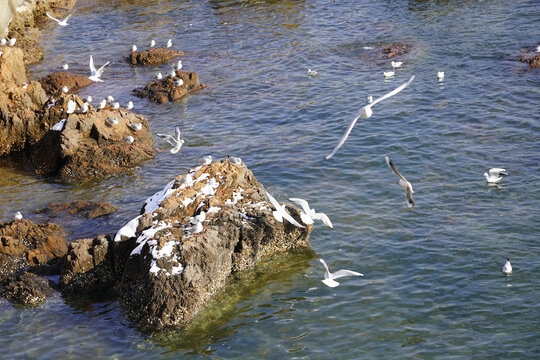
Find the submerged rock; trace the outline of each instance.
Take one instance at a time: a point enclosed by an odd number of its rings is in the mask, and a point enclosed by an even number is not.
[[[143,51],[139,52],[139,51],[132,52],[126,57],[124,59],[126,62],[132,65],[147,65],[154,66],[162,64],[167,62],[177,57],[185,55],[183,51],[166,48],[153,48]]]
[[[58,99],[49,101],[43,115],[43,122],[47,124],[54,124],[58,125],[58,130],[50,129],[32,150],[31,163],[38,174],[56,174],[65,179],[84,179],[103,176],[124,171],[154,157],[153,142],[148,122],[143,116],[121,108],[116,110],[107,107],[98,111],[89,104],[87,113],[80,112],[84,102],[78,95],[68,95],[62,94]],[[75,109],[71,114],[69,108],[70,100]],[[133,143],[124,141],[130,136],[134,139]],[[141,127],[137,131],[134,126]]]
[[[91,201],[75,200],[70,202],[60,203],[51,203],[45,208],[36,211],[37,214],[48,213],[46,214],[57,215],[61,213],[67,213],[72,215],[76,214],[80,214],[88,219],[92,219],[98,217],[105,216],[115,212],[118,208],[110,203],[103,201]]]
[[[1,283],[2,287],[0,291],[0,295],[6,298],[14,303],[22,306],[35,307],[40,305],[45,301],[46,297],[54,292],[51,281],[38,276],[32,273],[25,272],[20,274],[6,278]]]
[[[87,76],[78,74],[72,74],[68,72],[54,72],[39,80],[40,83],[47,94],[58,96],[62,92],[62,88],[65,86],[69,89],[69,93],[74,93],[78,92],[81,88],[85,87],[93,83]]]
[[[527,70],[535,69],[540,67],[540,53],[537,51],[540,47],[540,43],[536,43],[536,44],[530,47],[525,47],[520,49],[520,53],[519,61],[523,63],[528,64]]]
[[[226,279],[231,273],[252,267],[261,259],[272,254],[292,249],[309,247],[308,238],[313,227],[309,225],[299,228],[287,222],[278,222],[272,215],[271,205],[266,202],[264,188],[244,165],[223,160],[193,169],[189,174],[181,175],[145,202],[141,214],[119,230],[114,239],[114,266],[121,266],[122,276],[118,287],[124,312],[137,323],[146,328],[158,329],[169,326],[186,325],[217,290],[224,286]],[[291,205],[286,205],[287,211],[300,223],[300,210]]]
[[[374,60],[394,59],[402,56],[407,54],[411,51],[413,47],[411,44],[395,42],[396,43],[384,43],[367,50],[360,55],[360,57],[365,59]]]
[[[178,70],[175,77],[169,76],[164,79],[151,82],[143,88],[134,89],[133,91],[134,95],[143,98],[148,97],[150,101],[158,103],[165,103],[169,101],[175,101],[180,99],[185,96],[190,92],[202,89],[206,87],[206,85],[200,83],[198,75],[194,72],[187,72]],[[181,80],[182,85],[176,85],[175,82]]]

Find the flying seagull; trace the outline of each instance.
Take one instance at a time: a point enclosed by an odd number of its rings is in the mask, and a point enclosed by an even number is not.
[[[410,207],[414,207],[415,203],[411,194],[415,192],[414,191],[410,182],[408,182],[402,174],[398,172],[397,168],[394,165],[391,160],[388,156],[385,156],[386,163],[387,163],[390,168],[400,179],[398,184],[404,188],[406,192],[406,196],[409,208]]]
[[[392,91],[376,99],[372,102],[366,105],[361,108],[358,114],[351,122],[348,127],[346,131],[332,151],[325,159],[328,160],[338,151],[347,139],[354,126],[359,118],[365,119],[372,116],[372,107],[381,101],[386,99],[398,93],[404,89],[414,80],[415,76],[413,74],[408,81]]]
[[[297,227],[304,228],[304,226],[303,226],[296,221],[293,217],[286,212],[285,208],[286,207],[279,204],[276,199],[272,197],[269,193],[265,191],[266,195],[276,210],[272,212],[274,217],[278,222],[283,222],[283,218],[284,218],[291,223]]]
[[[157,136],[163,139],[173,146],[173,148],[169,151],[174,154],[178,152],[184,143],[185,141],[181,139],[181,134],[180,129],[176,126],[175,133],[176,137],[166,134],[159,134],[158,132]]]
[[[503,177],[499,175],[507,175],[506,170],[501,168],[490,168],[488,172],[483,174],[486,179],[487,183],[498,183],[502,178]]]
[[[300,215],[302,221],[306,224],[313,224],[313,220],[319,220],[323,222],[327,226],[330,228],[334,228],[330,220],[326,214],[322,213],[317,213],[314,209],[310,208],[309,204],[306,200],[298,198],[290,198],[290,200],[301,206],[303,210]]]
[[[57,19],[53,17],[48,13],[46,13],[46,17],[47,16],[51,19],[55,21],[61,26],[67,26],[68,24],[67,22],[72,15],[77,11],[75,10],[64,19],[62,20]]]
[[[330,272],[326,263],[323,259],[319,259],[325,268],[324,278],[325,279],[321,281],[326,285],[330,287],[335,287],[340,286],[338,282],[333,279],[335,279],[347,276],[357,276],[361,277],[365,276],[361,273],[356,272],[348,270],[340,270],[334,273]]]
[[[91,77],[90,75],[89,79],[95,82],[102,82],[104,81],[100,78],[106,66],[107,66],[111,63],[109,62],[106,63],[97,70],[96,69],[94,65],[93,59],[92,55],[90,55],[90,59],[89,66],[91,73]]]

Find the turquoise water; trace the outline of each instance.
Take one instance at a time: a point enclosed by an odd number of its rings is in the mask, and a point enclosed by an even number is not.
[[[155,159],[127,173],[78,185],[32,176],[25,168],[2,167],[0,183],[0,220],[8,220],[17,209],[38,220],[31,212],[52,202],[76,199],[107,200],[121,209],[105,221],[63,223],[73,239],[114,231],[137,214],[143,201],[177,175],[191,168],[202,155],[238,155],[278,200],[301,196],[333,220],[334,230],[319,225],[311,234],[312,251],[279,257],[248,274],[238,274],[188,329],[149,334],[140,333],[124,316],[117,301],[87,302],[53,296],[39,309],[19,309],[0,299],[0,349],[11,358],[259,358],[282,359],[496,358],[531,359],[540,355],[540,287],[539,200],[540,166],[540,71],[525,72],[515,60],[520,48],[537,43],[540,7],[536,1],[251,1],[79,1],[69,27],[52,26],[42,33],[46,59],[30,69],[36,79],[69,63],[74,72],[87,73],[90,52],[98,66],[110,60],[102,82],[81,91],[97,100],[111,94],[122,103],[133,100],[137,111],[148,117],[153,134],[180,127],[187,141],[181,154],[159,153]],[[153,39],[164,45],[168,38],[185,53],[184,70],[197,72],[208,88],[177,103],[158,105],[131,96],[132,88],[143,86],[168,65],[151,68],[132,68],[120,62],[132,43],[143,49]],[[323,161],[369,94],[378,97],[406,81],[413,73],[417,77],[404,92],[375,106],[372,118],[359,121],[342,149],[329,161]],[[389,61],[366,61],[363,47],[397,41],[413,45],[393,80],[383,81],[382,72],[390,69]],[[345,278],[337,289],[323,286],[319,256],[333,269],[345,268],[365,273],[365,278]],[[416,207],[408,210],[402,188],[384,162],[386,154],[414,186]],[[505,167],[509,174],[499,187],[487,187],[482,174],[490,167]],[[515,271],[508,278],[500,272],[505,257],[510,257]],[[307,67],[320,71],[318,77],[308,78]],[[436,71],[445,71],[445,81],[437,82]],[[156,137],[158,147],[169,146]]]

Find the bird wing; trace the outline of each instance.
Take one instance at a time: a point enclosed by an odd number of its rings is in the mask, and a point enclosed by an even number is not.
[[[53,17],[48,13],[46,13],[46,17],[47,16],[53,20],[59,23],[60,21],[60,20]]]
[[[505,174],[506,176],[506,170],[502,168],[492,168],[489,170],[489,174],[492,176],[498,176],[500,174]]]
[[[322,221],[324,224],[330,228],[333,228],[333,226],[330,220],[326,214],[322,213],[316,213],[311,217],[314,219]]]
[[[360,116],[362,112],[362,109],[359,114],[353,119],[346,130],[344,134],[339,141],[330,154],[325,157],[326,160],[329,160],[341,147],[347,139],[349,135]],[[372,104],[368,105],[366,106],[372,106],[370,105]]]
[[[324,266],[325,270],[324,278],[327,279],[331,278],[330,277],[330,273],[327,265],[325,261],[321,258],[322,259],[319,259],[323,266]]]
[[[72,15],[77,11],[75,10],[67,16],[67,17],[62,21],[67,22]]]
[[[170,135],[166,134],[159,134],[158,132],[157,136],[163,139],[169,143],[170,145],[175,146],[177,145],[177,143],[174,138]]]
[[[340,270],[332,274],[332,279],[334,279],[347,276],[358,276],[362,277],[365,276],[361,273],[355,272],[356,271],[344,270]]]
[[[298,198],[289,198],[289,200],[290,200],[301,206],[303,210],[306,214],[309,214],[311,209],[310,208],[308,203],[306,200]]]
[[[300,214],[301,221],[305,224],[313,224],[314,222],[312,217],[303,211],[301,211]]]
[[[326,279],[322,280],[323,283],[329,287],[335,287],[339,286],[339,283],[331,279]]]
[[[408,81],[392,91],[374,100],[370,105],[371,106],[373,106],[379,102],[388,98],[394,95],[395,95],[401,91],[406,87],[414,80],[415,76],[413,74]]]
[[[103,72],[106,66],[107,66],[111,63],[109,62],[106,63],[99,68],[96,73],[96,77],[101,77],[101,75]]]
[[[407,186],[406,191],[406,196],[408,204],[409,207],[413,207],[415,204],[415,203],[412,196],[412,190],[411,186]]]
[[[399,173],[399,172],[391,160],[388,156],[385,156],[385,159],[387,164],[390,168],[398,177],[406,182],[408,182],[407,181],[401,173]]]
[[[288,221],[294,225],[301,228],[304,228],[304,226],[300,224],[290,215],[286,212],[285,207],[282,208],[282,213],[281,215]]]
[[[279,216],[285,219],[294,225],[301,228],[304,228],[304,226],[300,224],[286,212],[285,207],[279,204],[276,199],[272,197],[269,193],[265,191],[266,194],[271,203],[275,208],[278,213]],[[275,211],[274,213],[274,217],[279,221],[275,215]]]
[[[176,139],[178,141],[180,141],[181,137],[181,132],[179,128],[180,127],[176,127],[175,129]]]

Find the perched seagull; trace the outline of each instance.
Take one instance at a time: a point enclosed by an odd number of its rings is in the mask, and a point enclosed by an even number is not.
[[[381,101],[386,99],[398,93],[408,86],[413,80],[416,77],[413,75],[408,81],[392,91],[378,98],[369,104],[363,106],[358,114],[351,122],[348,127],[346,131],[332,151],[325,159],[328,160],[337,152],[344,143],[348,137],[354,126],[359,118],[365,119],[372,116],[372,107]]]
[[[89,105],[88,102],[84,102],[81,108],[80,112],[83,113],[87,113],[89,109]]]
[[[90,59],[89,66],[91,73],[91,77],[90,75],[89,79],[95,82],[102,82],[104,81],[100,78],[106,66],[107,66],[111,63],[109,62],[106,63],[97,70],[96,69],[94,65],[93,59],[92,55],[90,55]]]
[[[114,102],[112,108],[115,109],[119,109],[120,107],[120,106],[119,102]]]
[[[69,100],[67,108],[67,113],[70,114],[74,113],[76,109],[76,102],[72,100]]]
[[[156,43],[155,40],[151,40],[150,45],[151,48],[155,46]]]
[[[133,109],[133,105],[134,106],[132,101],[129,101],[126,107],[127,110],[129,110]]]
[[[68,24],[67,22],[72,15],[77,11],[75,10],[64,19],[62,20],[57,19],[53,17],[48,13],[46,13],[46,17],[47,16],[51,19],[55,21],[61,26],[67,26]]]
[[[62,90],[63,93],[67,93],[69,90],[70,89],[66,86],[63,86],[61,90]]]
[[[107,103],[106,99],[104,99],[100,102],[99,107],[99,109],[103,109],[107,104]]]
[[[2,57],[3,53],[3,51],[0,51],[0,57]]]
[[[187,231],[193,234],[197,234],[203,231],[204,229],[202,222],[196,222],[196,224],[188,228],[187,227]]]
[[[487,183],[498,183],[502,178],[503,177],[499,175],[508,175],[505,169],[499,168],[492,168],[488,170],[489,174],[489,176],[487,172],[483,174],[486,179]]]
[[[201,223],[206,220],[206,215],[205,211],[201,211],[201,213],[200,214],[190,218],[190,223],[192,224]]]
[[[157,76],[157,80],[159,80],[163,79],[163,77],[160,71],[159,73],[158,71]]]
[[[5,38],[1,38],[0,40],[0,44],[1,46],[5,46],[7,44],[7,40]]]
[[[333,279],[335,279],[347,276],[356,276],[361,277],[365,276],[361,273],[356,272],[348,270],[340,270],[334,273],[330,272],[326,263],[323,259],[319,259],[320,261],[323,265],[325,269],[324,278],[322,281],[324,284],[330,287],[335,287],[340,286],[338,282]]]
[[[442,81],[444,80],[444,76],[445,76],[444,72],[440,71],[437,73],[438,81]]]
[[[538,45],[536,51],[536,52],[540,52],[540,45]]]
[[[323,213],[319,213],[315,212],[315,210],[310,208],[309,203],[305,200],[298,198],[289,198],[289,199],[302,207],[303,211],[300,216],[303,222],[307,224],[311,223],[312,224],[314,220],[319,220],[323,222],[327,226],[330,228],[334,228],[330,220],[327,215]]]
[[[204,165],[208,165],[212,163],[212,157],[213,156],[209,155],[204,157],[199,161],[199,164]]]
[[[23,217],[24,216],[20,213],[22,212],[17,211],[14,216],[14,220],[21,220]]]
[[[63,128],[66,121],[66,119],[63,119],[57,123],[53,126],[52,125],[51,130],[56,131],[62,131]]]
[[[166,47],[168,48],[172,47],[172,39],[168,39],[167,44],[166,42]]]
[[[169,151],[174,154],[178,152],[185,141],[181,139],[181,134],[180,130],[177,126],[175,131],[176,137],[166,134],[157,134],[157,136],[163,139],[173,146],[173,148]]]
[[[175,76],[176,78],[176,70],[174,69],[172,69],[170,73],[170,76],[174,78]]]
[[[109,104],[110,103],[114,101],[114,98],[110,95],[109,95],[106,100]]]
[[[309,67],[307,71],[308,76],[317,76],[318,74],[319,73],[315,70],[311,70]]]
[[[137,131],[141,130],[142,128],[142,124],[138,123],[130,123],[129,126],[132,130]]]
[[[388,156],[385,156],[385,158],[386,162],[389,167],[400,179],[398,183],[404,188],[406,192],[406,196],[408,204],[409,207],[413,207],[415,204],[412,195],[414,191],[410,182],[408,182],[402,174],[398,172],[397,168],[394,165],[391,160]]]
[[[401,61],[391,61],[391,65],[393,69],[398,68],[402,66],[403,64],[403,62]]]
[[[178,60],[178,62],[176,68],[177,71],[181,70],[183,66],[182,61],[183,60]]]
[[[285,206],[280,205],[269,193],[265,191],[267,197],[276,210],[272,213],[275,219],[279,222],[283,222],[283,219],[285,219],[295,226],[300,228],[304,228],[304,226],[300,224],[290,215],[286,212]]]
[[[137,46],[136,45],[132,45],[131,50],[131,52],[136,52],[137,50]]]
[[[179,79],[175,81],[174,84],[176,86],[182,86],[184,83],[183,79]]]
[[[8,45],[12,47],[14,46],[16,42],[16,38],[11,38],[8,43]]]
[[[369,96],[366,96],[366,103],[369,104],[373,103],[373,98],[370,94]]]
[[[112,126],[117,125],[119,122],[117,118],[107,118],[106,122],[108,122],[106,123]]]
[[[395,75],[395,71],[386,71],[388,72],[383,72],[384,79],[385,78],[389,78],[394,76]]]
[[[227,156],[228,160],[233,163],[237,165],[241,165],[242,163],[242,162],[241,158],[228,155]]]
[[[63,64],[62,68],[64,69],[62,70],[68,70],[69,69],[69,65],[66,63],[67,64]]]
[[[87,95],[86,102],[91,103],[93,99],[92,100],[92,96],[88,96]]]
[[[123,141],[129,144],[131,144],[135,141],[134,140],[133,136],[129,135],[131,136],[127,136]]]
[[[502,272],[507,275],[511,274],[512,272],[512,267],[509,258],[506,258],[506,261],[502,268]]]

